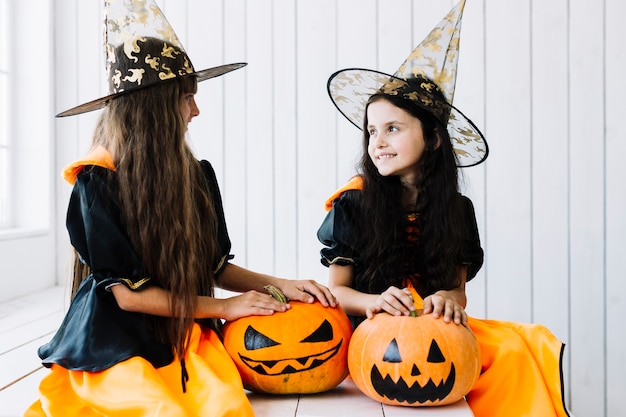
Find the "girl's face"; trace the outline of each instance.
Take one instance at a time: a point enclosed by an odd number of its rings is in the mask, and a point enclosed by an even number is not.
[[[197,105],[195,101],[195,93],[186,93],[182,95],[180,108],[182,115],[187,124],[189,124],[193,118],[197,116],[200,113]]]
[[[369,104],[367,109],[368,129],[369,137],[368,154],[382,176],[399,176],[402,183],[410,185],[417,185],[418,171],[417,163],[420,159],[426,146],[423,134],[422,125],[419,119],[413,116],[405,110],[395,106],[385,99],[379,99]]]

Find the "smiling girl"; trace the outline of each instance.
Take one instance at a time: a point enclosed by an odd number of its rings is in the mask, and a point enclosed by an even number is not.
[[[338,71],[328,80],[328,92],[334,104],[345,117],[362,130],[362,152],[355,177],[326,201],[327,215],[318,231],[318,237],[324,247],[321,251],[321,263],[329,267],[329,287],[349,315],[354,326],[378,313],[408,315],[422,303],[424,312],[445,321],[467,326],[473,331],[480,345],[482,365],[480,376],[466,397],[475,417],[505,416],[510,417],[562,417],[568,415],[563,400],[561,357],[564,345],[542,325],[478,319],[467,316],[465,285],[476,276],[484,260],[472,201],[459,191],[459,168],[481,164],[488,156],[487,144],[480,130],[452,104],[455,82],[462,12],[465,2],[461,0],[457,5],[410,55],[393,76],[369,69],[350,68]]]

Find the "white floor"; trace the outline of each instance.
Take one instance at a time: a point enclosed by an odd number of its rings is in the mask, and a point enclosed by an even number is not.
[[[15,300],[0,304],[0,417],[18,417],[37,397],[37,389],[39,381],[47,371],[41,366],[37,353],[37,348],[49,340],[62,319],[69,300],[64,288],[55,287]],[[473,415],[466,402],[462,400],[450,406],[432,407],[397,407],[383,405],[363,395],[349,378],[335,389],[321,394],[277,396],[249,393],[249,398],[258,417],[343,417],[401,417],[405,416],[444,417],[469,417]]]

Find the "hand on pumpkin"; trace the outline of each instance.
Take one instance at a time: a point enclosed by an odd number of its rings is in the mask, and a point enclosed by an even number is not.
[[[271,295],[253,290],[235,296],[220,300],[223,301],[221,318],[230,321],[243,317],[254,315],[271,315],[276,312],[283,312],[289,310],[289,305],[275,300]]]
[[[466,312],[463,306],[458,303],[457,296],[457,290],[445,291],[447,290],[441,290],[429,296],[424,299],[424,308],[423,313],[426,314],[432,313],[435,318],[443,317],[444,321],[448,322],[453,321],[457,324],[468,325],[467,316]]]
[[[313,280],[287,280],[280,281],[280,289],[288,299],[308,303],[313,303],[317,298],[324,307],[336,307],[338,303],[335,297],[328,288]]]
[[[403,315],[408,316],[415,308],[411,295],[410,290],[406,288],[402,289],[392,286],[377,297],[374,304],[366,309],[366,316],[371,319],[376,314],[384,311],[392,315],[398,316]]]

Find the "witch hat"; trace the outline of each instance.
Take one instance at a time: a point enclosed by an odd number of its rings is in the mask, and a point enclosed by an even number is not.
[[[108,101],[141,88],[145,88],[183,76],[195,76],[198,82],[213,78],[243,67],[247,63],[234,63],[196,71],[173,29],[160,9],[153,0],[104,0],[104,42],[106,70],[109,91],[108,95],[85,103],[58,114],[57,117],[71,116],[103,108]]]
[[[337,71],[330,76],[327,85],[329,96],[339,111],[354,125],[362,129],[365,107],[370,96],[381,93],[389,95],[399,96],[412,101],[433,114],[448,131],[457,159],[457,164],[460,168],[481,164],[488,157],[488,146],[483,134],[474,123],[452,104],[455,90],[462,16],[466,0],[461,0],[411,53],[397,71],[392,75],[373,70],[360,68],[349,68]]]

